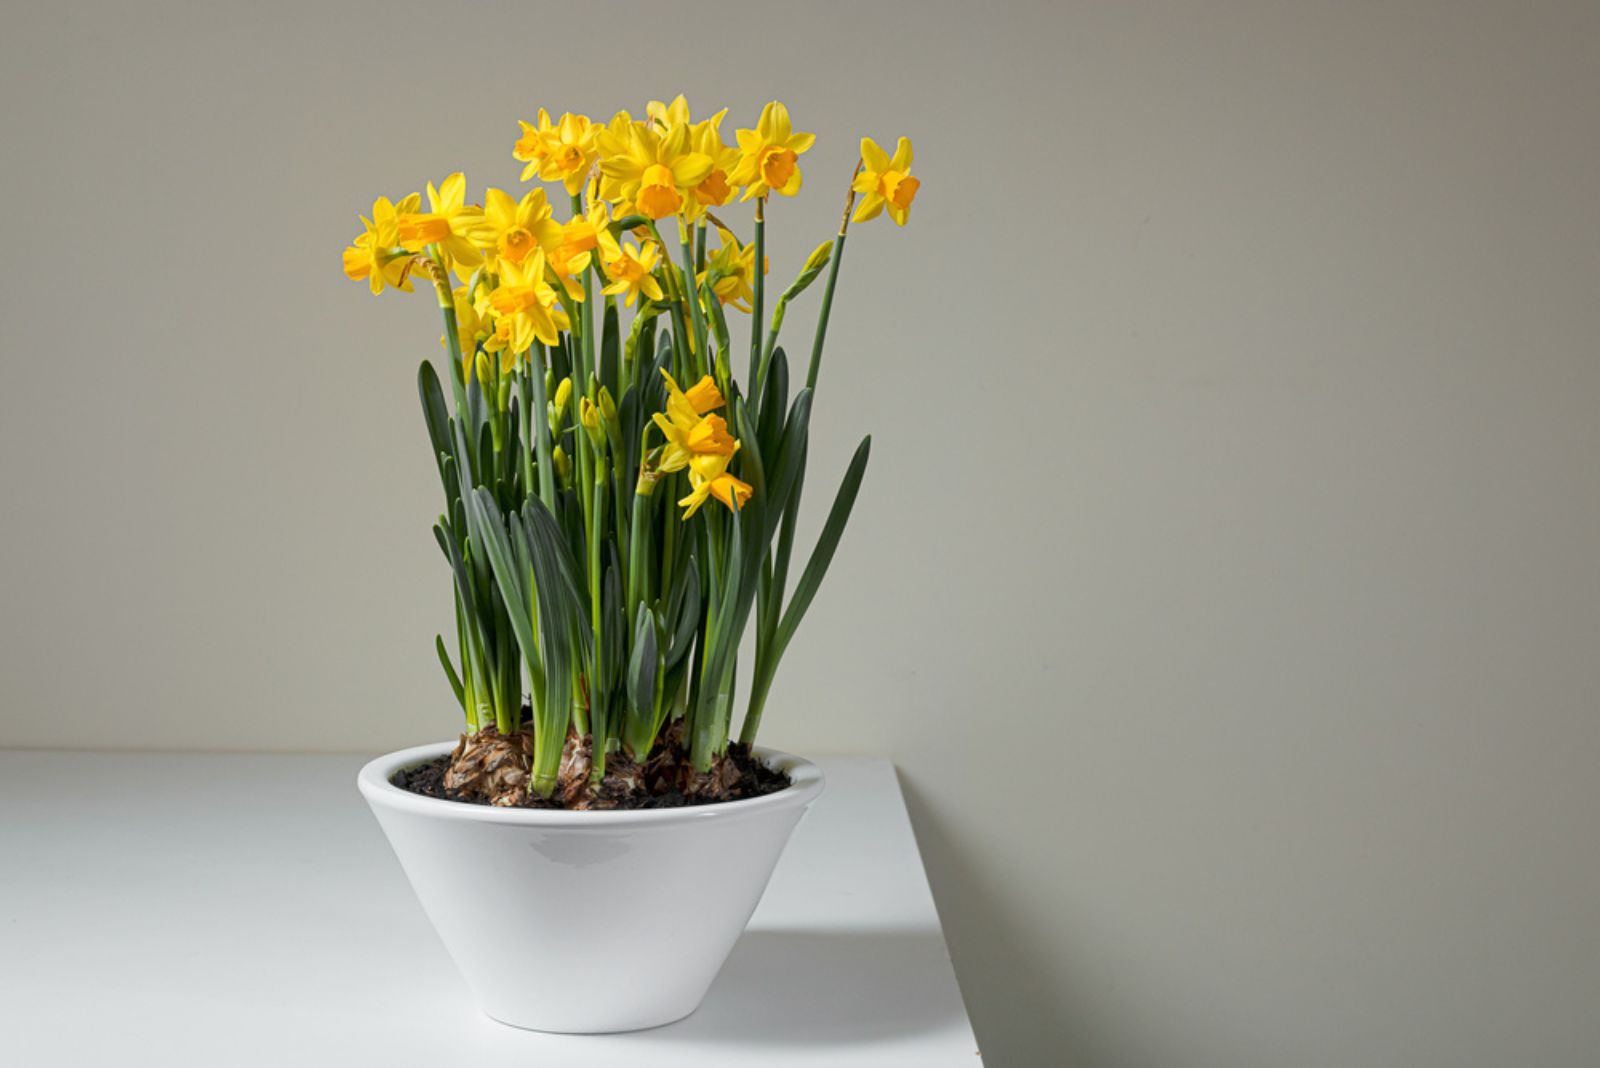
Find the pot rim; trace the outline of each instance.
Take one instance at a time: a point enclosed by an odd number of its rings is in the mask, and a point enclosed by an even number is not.
[[[574,811],[570,810],[499,807],[429,797],[407,791],[389,781],[397,771],[450,753],[457,743],[449,741],[411,747],[382,755],[366,763],[357,775],[357,785],[369,804],[434,819],[568,830],[592,830],[654,826],[735,819],[808,804],[821,793],[825,779],[819,767],[803,758],[763,746],[752,746],[752,754],[772,768],[789,774],[791,786],[759,797],[707,804],[661,809]]]

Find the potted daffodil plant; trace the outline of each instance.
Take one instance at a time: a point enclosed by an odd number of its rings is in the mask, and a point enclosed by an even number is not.
[[[903,226],[919,187],[907,138],[891,152],[863,138],[837,233],[814,249],[796,278],[777,293],[767,290],[767,214],[802,187],[802,158],[814,142],[776,101],[726,143],[726,108],[696,122],[682,97],[603,122],[540,110],[511,148],[526,188],[471,196],[461,172],[396,200],[378,198],[342,261],[346,274],[372,291],[431,292],[442,316],[442,368],[424,359],[417,375],[422,414],[443,497],[433,531],[451,586],[454,630],[435,639],[435,652],[462,719],[458,740],[393,752],[364,767],[358,781],[441,937],[485,1011],[503,1022],[550,1031],[616,1031],[663,1024],[695,1009],[754,908],[790,832],[823,783],[814,764],[755,744],[778,668],[831,563],[867,468],[870,437],[855,450],[810,552],[796,551],[813,404],[848,228],[884,215]],[[794,365],[780,340],[811,290],[815,314]],[[754,657],[741,665],[741,642],[750,634]]]

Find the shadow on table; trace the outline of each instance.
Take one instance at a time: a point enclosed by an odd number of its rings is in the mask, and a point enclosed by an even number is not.
[[[840,1045],[889,1040],[935,1030],[961,1020],[964,1012],[954,987],[940,978],[949,974],[948,954],[938,930],[875,931],[869,930],[756,930],[744,933],[699,1009],[687,1019],[649,1033],[654,1037],[699,1042],[734,1042],[785,1047]]]

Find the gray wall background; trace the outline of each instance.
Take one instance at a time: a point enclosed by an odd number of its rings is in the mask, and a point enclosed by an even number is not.
[[[857,135],[913,136],[924,186],[909,228],[863,226],[850,247],[816,414],[812,486],[835,483],[858,436],[875,432],[873,462],[849,537],[780,678],[765,739],[803,753],[884,753],[898,764],[985,1055],[996,1065],[1580,1065],[1600,1056],[1600,715],[1600,9],[1591,3],[552,5],[376,4],[9,4],[1,43],[5,385],[0,391],[0,743],[8,746],[377,751],[451,734],[458,722],[428,646],[448,620],[447,578],[427,530],[438,496],[412,386],[415,361],[440,350],[428,296],[371,298],[339,273],[339,252],[372,200],[464,167],[473,190],[515,183],[514,122],[541,104],[599,115],[683,90],[700,111],[725,100],[744,125],[774,96],[820,141],[804,162],[808,195],[773,210],[773,276],[785,280],[835,222]]]

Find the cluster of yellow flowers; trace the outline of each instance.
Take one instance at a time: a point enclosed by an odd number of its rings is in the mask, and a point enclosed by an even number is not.
[[[653,420],[666,439],[659,462],[659,469],[663,474],[687,468],[692,493],[677,502],[686,509],[684,518],[691,516],[710,495],[731,508],[744,503],[752,494],[752,487],[726,471],[728,464],[741,445],[728,431],[725,420],[712,412],[724,404],[725,400],[709,374],[687,392],[663,369],[668,389],[667,412],[654,414]]]
[[[468,204],[465,177],[459,172],[426,187],[427,211],[419,194],[376,200],[361,232],[342,256],[346,275],[367,282],[375,295],[389,288],[411,292],[416,274],[431,279],[447,311],[453,311],[460,353],[468,376],[479,352],[497,354],[504,374],[537,343],[555,346],[586,298],[584,276],[592,271],[603,295],[626,306],[684,301],[691,291],[749,313],[757,282],[756,249],[741,242],[711,211],[731,202],[794,195],[802,186],[799,158],[813,146],[814,134],[794,131],[785,105],[768,102],[753,129],[738,129],[732,147],[720,135],[727,108],[696,123],[682,95],[671,102],[651,101],[641,121],[622,111],[605,124],[568,112],[555,121],[544,108],[522,128],[511,155],[525,164],[521,178],[560,185],[570,199],[571,217],[559,222],[542,186],[518,196],[497,188],[486,189],[482,205]],[[750,490],[724,470],[736,446],[719,417],[705,414],[722,403],[714,383],[707,395],[700,384],[685,394],[673,385],[668,413],[655,417],[663,432],[700,461],[685,461],[700,504],[709,493],[727,502]],[[868,137],[850,189],[862,198],[852,221],[863,222],[885,212],[903,226],[920,182],[909,174],[912,146],[902,137],[892,158]],[[721,242],[716,252],[702,248],[694,289],[664,252],[658,223],[676,217],[680,239],[711,221]],[[702,458],[721,457],[721,467]]]

